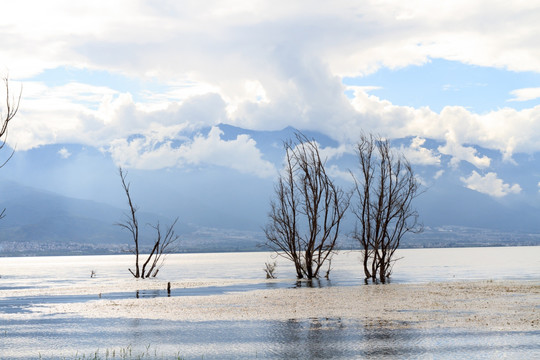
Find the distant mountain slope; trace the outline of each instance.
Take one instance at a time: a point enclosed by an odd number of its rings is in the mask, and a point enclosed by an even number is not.
[[[129,234],[113,224],[123,220],[124,210],[112,206],[87,200],[74,199],[49,192],[35,189],[8,181],[0,181],[0,192],[1,196],[0,207],[6,208],[6,217],[0,221],[0,255],[23,253],[38,253],[75,252],[96,253],[119,252],[129,249],[130,241]],[[153,236],[153,231],[143,224],[159,221],[163,223],[170,222],[163,218],[153,214],[140,212],[141,230],[141,239]],[[187,232],[189,227],[181,225],[176,228],[178,232]]]
[[[0,254],[6,254],[9,249],[46,243],[65,248],[68,243],[79,249],[84,245],[92,247],[83,251],[118,251],[130,244],[129,234],[112,225],[121,220],[123,211],[127,208],[113,157],[106,150],[79,144],[55,144],[17,153],[0,172],[0,209],[7,208],[7,217],[0,221]],[[392,139],[393,147],[417,154],[413,168],[426,191],[413,203],[427,229],[423,235],[409,238],[404,246],[460,246],[486,244],[530,244],[530,234],[540,234],[540,155],[515,154],[512,161],[503,158],[499,152],[474,146],[476,157],[490,157],[489,167],[478,168],[468,161],[459,161],[438,151],[445,141],[429,139]],[[145,240],[153,237],[153,230],[145,224],[159,221],[165,225],[177,216],[180,220],[177,231],[182,234],[182,251],[209,251],[254,250],[264,241],[262,229],[266,223],[270,200],[273,196],[275,176],[237,170],[226,162],[188,162],[159,169],[127,169],[135,203],[140,207],[142,229]],[[234,142],[240,134],[248,138],[262,159],[274,165],[276,177],[283,162],[283,141],[294,136],[295,129],[290,127],[277,131],[248,130],[220,123],[220,140]],[[317,132],[306,132],[307,136],[317,140],[330,156],[327,163],[328,171],[344,189],[350,189],[353,184],[349,170],[355,171],[357,160],[350,148],[340,147],[337,141]],[[474,173],[479,180],[495,179],[495,185],[510,188],[517,184],[523,190],[499,197],[477,190],[481,186],[489,188],[489,184],[466,184]],[[170,146],[177,147],[198,137],[205,137],[212,130],[208,127],[178,139]],[[344,237],[354,229],[354,215],[348,214],[342,227]],[[419,161],[420,155],[430,157],[431,163]],[[239,155],[234,161],[245,161]]]
[[[0,209],[6,208],[6,217],[0,220],[0,256],[39,255],[89,254],[125,253],[132,245],[130,235],[126,230],[114,225],[124,219],[125,211],[107,204],[86,200],[76,199],[37,189],[0,179]],[[257,250],[262,240],[259,233],[239,230],[188,225],[180,220],[174,230],[181,236],[177,251],[201,252]],[[142,251],[147,251],[155,236],[155,230],[147,224],[154,224],[158,222],[165,227],[173,221],[169,218],[138,210]]]

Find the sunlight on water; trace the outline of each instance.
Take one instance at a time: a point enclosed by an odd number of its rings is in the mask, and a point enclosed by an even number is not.
[[[133,353],[144,353],[149,343],[153,353],[167,357],[177,353],[188,359],[260,358],[303,359],[346,359],[355,358],[378,359],[409,359],[428,358],[451,359],[455,358],[482,359],[504,358],[508,359],[533,358],[539,354],[540,331],[523,333],[518,332],[470,331],[447,329],[421,330],[408,328],[400,329],[389,329],[366,326],[360,322],[343,319],[314,319],[279,321],[179,322],[131,319],[112,319],[104,320],[82,319],[44,319],[32,321],[9,322],[9,330],[0,336],[0,341],[7,345],[2,358],[33,358],[39,352],[43,359],[56,359],[60,357],[72,357],[77,353],[91,355],[97,350],[120,349],[119,344],[125,347],[131,346]]]
[[[409,249],[400,250],[396,256],[401,259],[396,262],[392,281],[400,283],[417,283],[437,281],[492,279],[540,279],[540,247],[499,247],[495,248]],[[57,283],[68,284],[92,283],[91,272],[95,271],[97,278],[114,280],[131,277],[128,270],[133,264],[133,255],[111,255],[105,256],[33,257],[13,258],[0,258],[0,289],[27,287],[46,287]],[[263,264],[274,260],[271,253],[260,252],[252,253],[173,254],[169,256],[158,277],[171,281],[225,279],[264,279]],[[360,253],[356,251],[340,252],[332,261],[331,281],[338,285],[361,284],[363,280],[360,262]],[[292,264],[284,258],[278,257],[277,276],[281,279],[289,279],[294,283],[295,273]]]
[[[224,321],[192,322],[131,319],[84,319],[55,314],[47,316],[34,316],[26,309],[30,303],[87,301],[96,295],[25,297],[0,299],[0,312],[8,315],[7,320],[0,323],[0,359],[46,358],[73,357],[76,353],[89,355],[98,350],[125,348],[129,346],[142,353],[149,344],[157,355],[163,354],[165,359],[175,353],[188,358],[220,359],[227,358],[269,358],[334,359],[367,358],[371,359],[464,358],[486,359],[497,358],[515,359],[540,357],[540,329],[527,332],[507,332],[442,329],[418,330],[411,324],[404,324],[404,329],[392,329],[364,324],[360,321],[344,319],[292,319],[288,321]],[[433,249],[401,250],[398,255],[401,259],[395,266],[392,281],[402,283],[489,279],[540,280],[540,247],[503,248]],[[107,256],[0,258],[0,288],[6,295],[11,291],[27,289],[45,289],[52,286],[86,286],[105,282],[134,281],[128,271],[134,259],[130,255]],[[221,294],[227,291],[247,291],[267,286],[264,277],[264,262],[273,261],[271,253],[227,253],[223,254],[171,254],[158,277],[170,281],[198,281],[226,279],[255,280],[248,284],[216,286],[193,290],[195,295]],[[341,252],[332,260],[331,282],[320,282],[324,285],[362,285],[360,252]],[[296,282],[292,265],[282,258],[278,258],[277,276],[284,281],[271,286],[294,286]],[[134,297],[135,293],[102,294],[104,298]],[[165,296],[163,289],[145,293],[141,291],[140,296]],[[10,318],[11,314],[29,314],[29,318]],[[173,296],[187,295],[176,290]],[[90,277],[93,270],[96,278]]]

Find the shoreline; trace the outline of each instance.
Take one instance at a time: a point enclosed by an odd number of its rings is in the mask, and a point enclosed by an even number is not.
[[[319,318],[360,320],[367,326],[394,328],[462,328],[499,331],[540,331],[540,281],[489,281],[434,282],[421,284],[402,284],[339,286],[316,288],[284,288],[253,290],[213,295],[118,299],[114,300],[98,299],[89,301],[54,304],[37,304],[29,308],[32,313],[16,314],[23,317],[50,316],[97,318],[132,318],[194,322],[215,321],[281,321]],[[117,292],[124,291],[163,289],[167,282],[161,281],[146,282],[130,281],[132,282],[103,284],[96,283],[78,287],[50,289],[51,295],[84,295],[113,289]],[[261,283],[252,281],[225,281],[215,280],[206,282],[171,282],[173,289],[181,288]],[[13,314],[2,314],[13,318]],[[0,298],[7,295],[0,292]]]

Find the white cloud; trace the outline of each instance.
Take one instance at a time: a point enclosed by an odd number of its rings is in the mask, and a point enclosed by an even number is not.
[[[327,167],[327,171],[328,175],[334,178],[338,178],[347,182],[351,183],[355,182],[350,172],[348,171],[341,170],[337,165],[333,164]]]
[[[72,154],[64,147],[57,151],[61,158],[65,159],[69,158]]]
[[[526,88],[518,89],[511,91],[511,95],[515,96],[507,101],[525,101],[534,100],[540,98],[540,87],[537,87],[533,88]]]
[[[440,165],[440,155],[436,154],[433,150],[422,147],[426,140],[419,137],[413,138],[409,147],[400,146],[399,150],[411,164],[428,165]]]
[[[192,165],[197,166],[207,164],[228,167],[244,173],[251,174],[261,177],[271,177],[276,175],[277,171],[272,163],[262,159],[262,154],[256,146],[256,142],[247,135],[238,135],[236,139],[227,141],[221,139],[222,131],[217,127],[212,127],[207,137],[199,135],[179,146],[174,146],[172,140],[155,139],[148,137],[138,137],[131,140],[119,139],[112,142],[108,149],[116,163],[123,166],[144,169],[156,169],[170,167],[180,167]]]
[[[353,154],[354,150],[352,146],[344,144],[342,144],[337,147],[322,147],[318,145],[320,154],[322,159],[324,160],[328,160],[337,159],[341,157],[346,154]]]
[[[107,146],[111,141],[121,138],[126,138],[133,134],[151,134],[154,138],[157,132],[161,132],[163,136],[174,136],[181,130],[195,131],[204,127],[215,125],[226,121],[225,104],[218,94],[208,93],[189,97],[182,102],[168,102],[164,108],[156,108],[152,102],[135,102],[130,93],[120,93],[109,88],[75,83],[49,88],[40,83],[27,83],[24,89],[23,103],[18,115],[11,124],[9,142],[16,145],[19,151],[54,143],[78,143],[95,146]]]
[[[11,15],[5,19],[2,37],[8,43],[1,50],[13,60],[13,72],[37,73],[45,67],[52,68],[60,64],[73,63],[93,67],[113,66],[120,71],[146,76],[173,77],[190,72],[197,76],[213,78],[220,83],[226,76],[239,81],[226,86],[233,88],[241,85],[255,69],[273,72],[276,68],[263,61],[282,53],[298,51],[306,56],[317,55],[338,75],[369,73],[382,66],[397,67],[425,62],[428,57],[452,59],[472,64],[536,71],[540,63],[535,34],[539,32],[537,3],[529,2],[454,1],[444,5],[430,1],[385,2],[369,1],[355,3],[345,0],[310,2],[290,2],[277,7],[273,1],[239,2],[235,1],[169,2],[165,6],[160,2],[135,2],[126,0],[79,3],[58,0],[46,2],[17,1],[5,6],[4,11]],[[23,56],[32,48],[34,57]],[[221,66],[214,66],[217,59]]]
[[[305,108],[293,107],[288,100],[251,102],[245,104],[235,113],[243,116],[231,118],[227,111],[228,104],[220,94],[208,93],[188,97],[180,102],[166,102],[159,108],[140,101],[136,102],[129,93],[120,93],[105,87],[98,87],[76,83],[50,88],[40,83],[25,83],[23,102],[20,112],[13,123],[8,140],[20,150],[55,143],[79,143],[95,146],[107,146],[112,140],[124,138],[136,133],[144,135],[159,128],[166,136],[174,137],[183,129],[195,130],[221,123],[228,123],[251,129],[279,129],[291,124],[303,130],[319,130],[342,142],[336,154],[347,151],[346,147],[355,142],[362,131],[374,132],[389,137],[414,136],[419,141],[425,137],[447,141],[437,151],[452,156],[451,165],[456,165],[461,161],[467,161],[482,169],[489,167],[491,158],[480,154],[473,147],[462,144],[472,144],[500,151],[506,160],[512,161],[512,155],[516,152],[532,153],[540,150],[540,140],[534,135],[540,133],[540,106],[519,111],[507,108],[480,115],[472,113],[461,107],[446,107],[439,115],[427,108],[416,109],[404,106],[398,106],[357,89],[352,100],[346,98],[338,80],[327,79],[332,84],[324,92],[310,91],[306,84],[295,96],[313,97],[299,102],[306,104]],[[414,142],[404,150],[410,161],[427,164],[437,164],[440,160],[438,154]],[[332,86],[336,86],[336,90],[328,90]]]
[[[429,184],[423,177],[418,174],[415,174],[414,176],[417,182],[421,185],[426,187],[430,185]]]
[[[475,171],[474,170],[468,178],[461,177],[460,180],[465,183],[467,188],[495,197],[503,197],[509,194],[519,194],[522,190],[519,184],[515,184],[511,185],[505,183],[500,179],[498,178],[496,173],[492,172],[487,173],[485,176],[482,176]]]
[[[447,141],[445,145],[438,147],[438,151],[443,154],[452,156],[452,159],[450,161],[451,166],[457,167],[461,161],[466,161],[472,164],[478,168],[483,169],[489,167],[491,162],[490,158],[486,156],[477,156],[477,150],[471,147],[466,147],[450,139],[452,137],[447,137]]]
[[[436,180],[440,178],[444,173],[444,170],[440,169],[442,170],[437,171],[433,177]]]
[[[509,162],[515,152],[540,152],[540,106],[519,111],[505,108],[485,114],[475,114],[461,107],[446,107],[439,115],[429,109],[398,106],[369,94],[373,88],[349,88],[342,85],[342,75],[362,76],[383,67],[395,68],[428,62],[431,57],[518,71],[538,71],[540,67],[540,47],[535,34],[540,33],[540,7],[534,2],[453,1],[444,3],[429,1],[388,2],[370,1],[355,3],[344,0],[311,3],[291,2],[277,6],[271,1],[250,1],[169,2],[97,1],[82,3],[64,0],[33,2],[21,0],[9,2],[3,9],[7,16],[0,31],[4,43],[0,51],[1,66],[9,69],[12,77],[22,78],[60,67],[97,70],[143,82],[149,79],[160,83],[163,89],[137,94],[109,87],[76,83],[48,87],[41,83],[25,82],[21,110],[10,132],[9,141],[22,150],[53,143],[77,142],[106,147],[135,133],[147,135],[159,128],[164,136],[175,137],[181,129],[198,129],[223,122],[251,129],[275,130],[291,125],[301,129],[321,131],[344,143],[354,143],[362,131],[374,132],[390,138],[409,136],[447,141],[438,151],[451,156],[453,165],[466,160],[482,170],[490,165],[490,158],[475,151],[473,145],[499,150]],[[409,150],[410,160],[436,164],[439,155],[420,146]],[[535,89],[518,89],[513,94],[516,101],[538,96]],[[354,89],[354,98],[350,100],[343,94],[346,89]]]

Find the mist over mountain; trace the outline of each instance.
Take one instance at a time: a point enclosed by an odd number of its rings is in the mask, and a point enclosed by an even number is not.
[[[130,244],[129,234],[113,224],[121,220],[127,205],[116,166],[108,150],[75,144],[46,145],[26,151],[17,151],[9,163],[0,170],[0,208],[6,208],[6,217],[0,221],[0,255],[39,253],[103,253],[127,251]],[[280,131],[263,131],[247,130],[227,125],[220,125],[220,140],[227,142],[243,137],[255,145],[264,161],[273,166],[272,174],[262,176],[241,167],[194,163],[155,169],[139,169],[127,167],[132,197],[139,209],[142,224],[159,222],[165,225],[179,217],[177,231],[182,237],[181,251],[208,251],[255,250],[265,241],[261,229],[265,225],[274,182],[283,161],[283,141],[294,136],[294,128],[286,128]],[[499,153],[476,147],[476,157],[487,156],[492,159],[489,169],[480,170],[467,162],[452,163],[452,158],[436,151],[444,144],[427,138],[417,147],[415,137],[392,140],[392,146],[408,156],[425,190],[417,199],[415,205],[426,228],[424,234],[407,236],[404,246],[446,246],[459,238],[459,246],[490,244],[495,245],[537,244],[535,234],[540,234],[540,209],[535,169],[540,169],[540,161],[533,156],[518,155],[514,164],[503,161]],[[353,149],[344,147],[328,136],[315,132],[306,132],[306,136],[317,139],[327,158],[328,171],[342,187],[349,189],[353,184],[348,170],[355,171],[356,161]],[[503,196],[488,195],[474,180],[489,179],[491,171],[507,182],[501,189],[512,189],[512,184],[519,183],[520,191]],[[344,245],[353,246],[345,236],[354,228],[354,217],[350,214],[343,227]],[[153,232],[150,226],[143,226],[143,238],[152,238]],[[213,129],[208,127],[200,133],[206,137]],[[419,154],[427,155],[422,163]],[[183,146],[180,140],[174,147]]]

